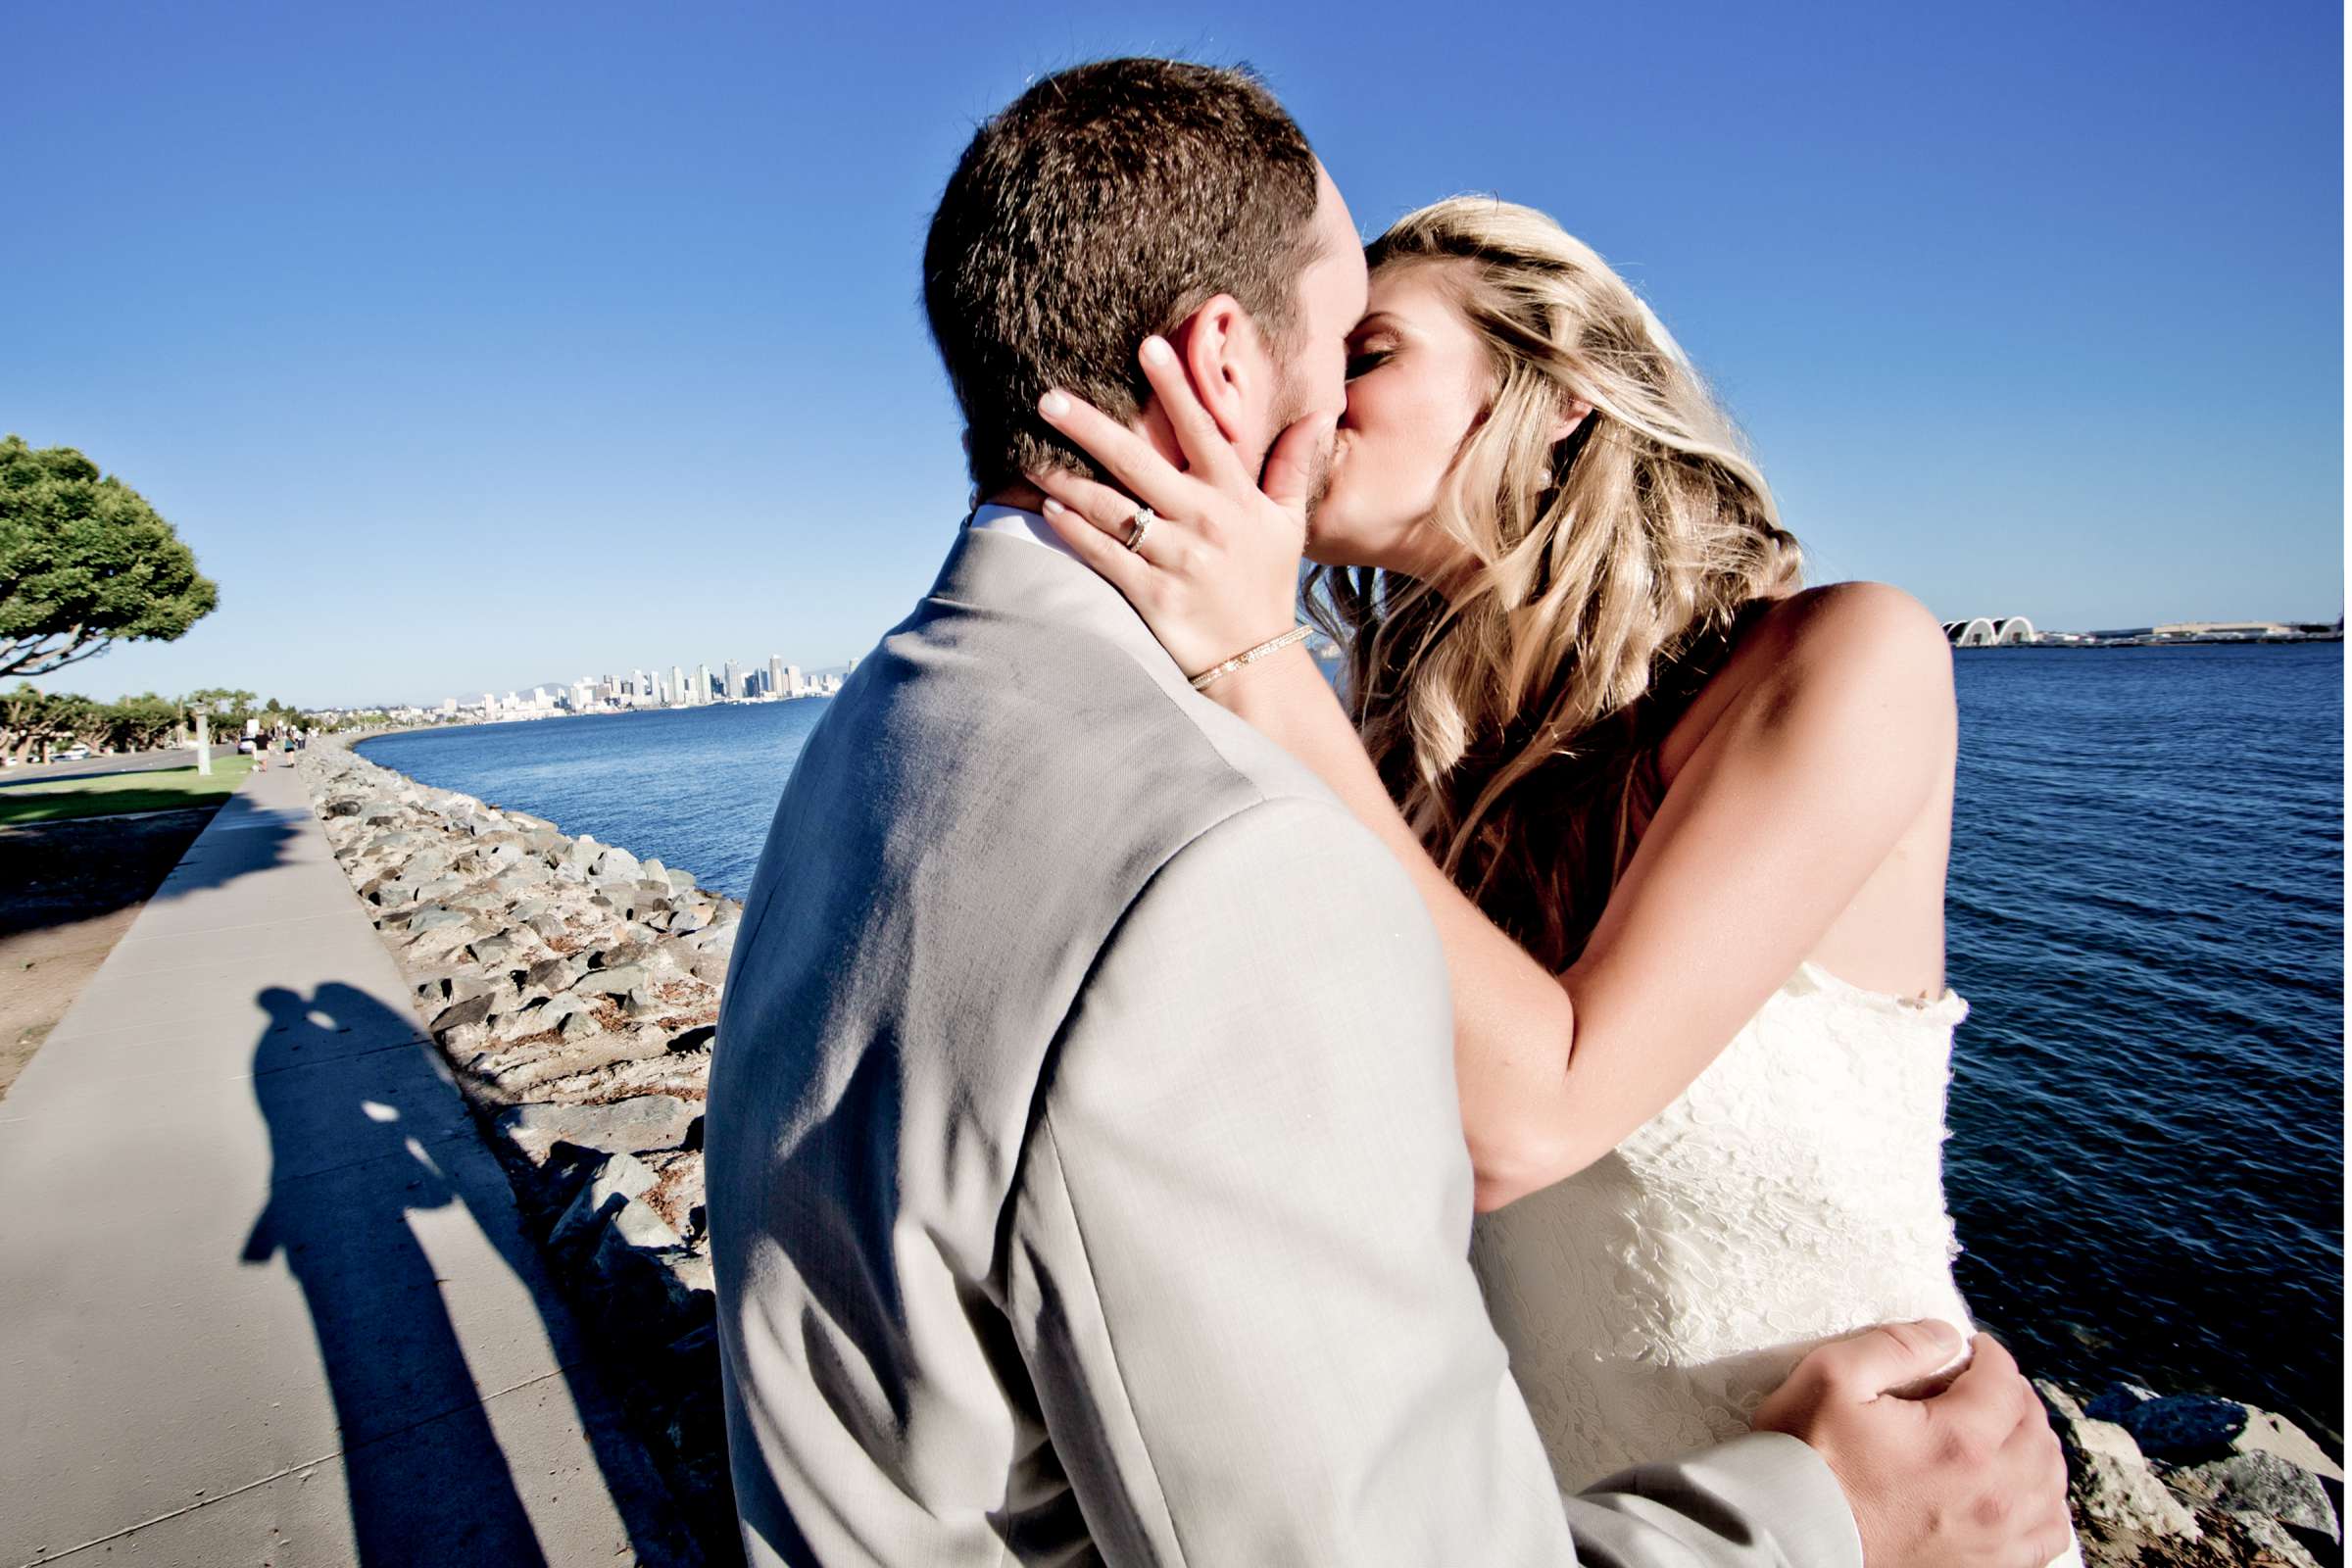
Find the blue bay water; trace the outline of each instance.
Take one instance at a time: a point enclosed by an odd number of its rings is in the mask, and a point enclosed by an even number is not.
[[[1962,1242],[1960,1281],[1974,1308],[2034,1372],[2093,1389],[2125,1376],[2166,1392],[2206,1391],[2281,1410],[2333,1445],[2342,1432],[2343,652],[2338,644],[2090,651],[1991,649],[1957,655],[1962,753],[1949,899],[1949,981],[1973,1005],[1957,1041],[1946,1183]],[[828,704],[815,699],[417,732],[366,742],[365,754],[423,781],[523,809],[694,872],[705,886],[742,896],[794,760]]]

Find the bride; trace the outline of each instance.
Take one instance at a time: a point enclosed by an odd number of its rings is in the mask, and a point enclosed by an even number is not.
[[[1308,603],[1343,652],[1345,707],[1297,641],[1206,682],[1205,692],[1310,765],[1414,874],[1444,941],[1453,980],[1460,1104],[1478,1191],[1472,1261],[1562,1487],[1777,1423],[1781,1383],[1811,1348],[1885,1321],[1936,1317],[1970,1331],[1939,1177],[1952,1031],[1968,1009],[1943,984],[1943,902],[1957,744],[1949,652],[1935,617],[1901,591],[1868,582],[1801,588],[1801,555],[1734,429],[1660,324],[1596,255],[1531,208],[1462,197],[1410,214],[1369,248],[1370,308],[1349,340],[1348,398],[1319,475],[1324,431],[1297,425],[1277,447],[1262,482],[1205,458],[1219,433],[1166,343],[1144,345],[1144,370],[1194,471],[1187,475],[1077,399],[1050,394],[1040,414],[1122,481],[1118,491],[1066,472],[1033,475],[1055,532],[1126,595],[1185,670],[1206,672],[1291,624],[1305,554]],[[1155,509],[1136,553],[1133,495]]]

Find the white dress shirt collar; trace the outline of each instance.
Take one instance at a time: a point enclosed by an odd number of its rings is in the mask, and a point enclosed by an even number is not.
[[[971,528],[1003,533],[1045,546],[1073,560],[1078,559],[1041,514],[991,503],[980,506],[972,514],[967,525]]]

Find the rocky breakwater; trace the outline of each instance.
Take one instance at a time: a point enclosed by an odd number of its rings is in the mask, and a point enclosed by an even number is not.
[[[721,1561],[740,1556],[726,1467],[703,1197],[702,1113],[721,986],[741,912],[740,903],[697,887],[691,874],[459,793],[427,787],[341,749],[315,747],[299,762],[333,850],[413,989],[413,1003],[506,1168],[526,1217],[591,1330],[634,1422],[710,1556]]]
[[[2261,1563],[2281,1568],[2340,1568],[2343,1558],[2340,1524],[2344,1475],[2340,1460],[2281,1416],[2230,1400],[2195,1394],[2160,1395],[2129,1382],[2082,1400],[2048,1380],[2034,1382],[2068,1457],[2072,1503],[2087,1568],[2162,1568]]]

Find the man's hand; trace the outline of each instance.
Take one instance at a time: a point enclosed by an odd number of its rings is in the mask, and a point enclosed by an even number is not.
[[[1896,1391],[1918,1386],[1953,1362],[1961,1344],[1956,1330],[1938,1321],[1885,1326],[1814,1350],[1755,1413],[1753,1427],[1797,1436],[1823,1456],[1840,1484],[1858,1521],[1867,1568],[2043,1568],[2063,1554],[2070,1541],[2065,1460],[2038,1398],[2009,1353],[1987,1335],[1974,1338],[1972,1359],[1944,1391],[1928,1397],[1908,1397]]]

